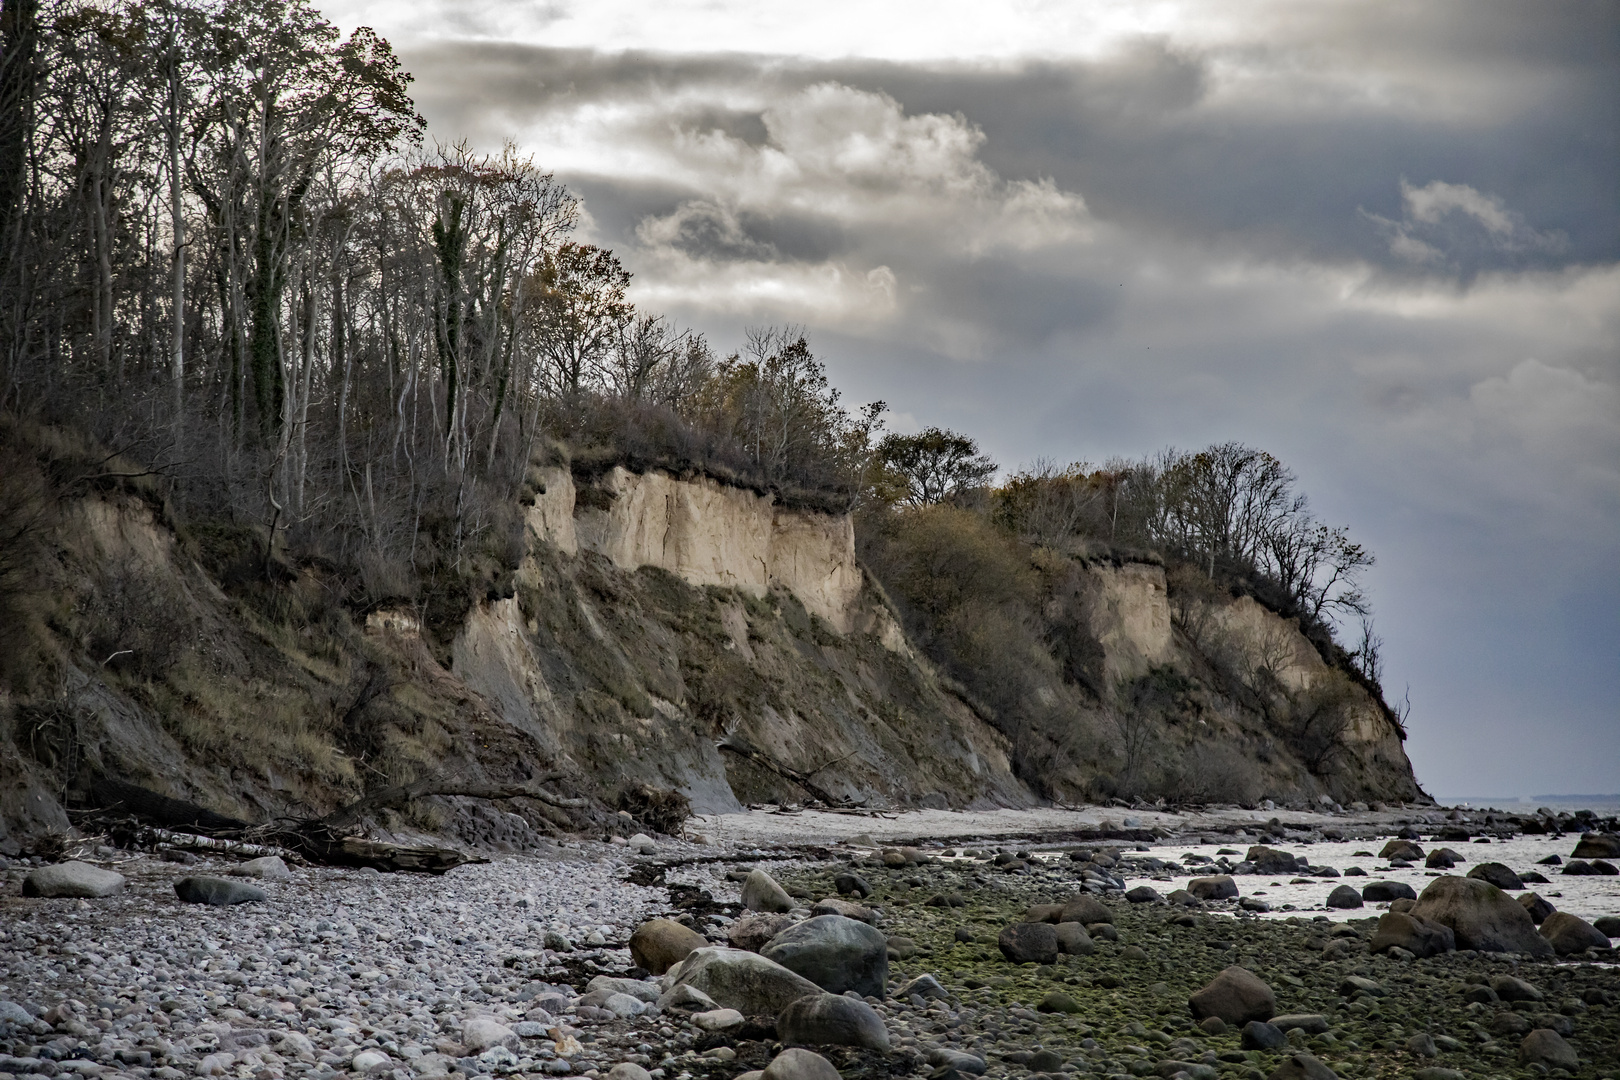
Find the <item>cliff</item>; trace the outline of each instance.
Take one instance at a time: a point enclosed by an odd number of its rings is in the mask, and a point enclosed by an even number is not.
[[[434,773],[470,782],[517,782],[555,773],[606,811],[644,787],[683,792],[699,812],[727,811],[755,801],[804,801],[815,792],[865,805],[1013,806],[1093,795],[1126,757],[1217,745],[1261,797],[1411,797],[1418,792],[1392,726],[1364,691],[1345,688],[1297,629],[1248,600],[1176,598],[1161,566],[1069,560],[1043,600],[1055,628],[1044,653],[1019,660],[1028,708],[992,706],[931,650],[859,561],[851,518],[784,507],[765,496],[705,480],[615,469],[586,483],[556,467],[534,470],[515,567],[477,602],[358,604],[328,564],[254,564],[252,533],[181,527],[152,490],[128,486],[61,495],[26,601],[30,639],[0,700],[0,849],[15,849],[24,835],[68,827],[64,807],[84,798],[97,777],[125,779],[247,819],[333,809],[369,789]],[[449,831],[491,846],[531,844],[538,830],[583,824],[539,803],[434,799],[378,821],[388,829]],[[1326,755],[1310,763],[1297,750],[1292,707],[1330,687],[1338,696]],[[1120,696],[1146,686],[1166,699],[1138,715],[1146,738],[1107,720]]]

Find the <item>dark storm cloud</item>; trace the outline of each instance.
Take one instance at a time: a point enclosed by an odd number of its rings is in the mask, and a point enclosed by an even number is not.
[[[1610,786],[1620,751],[1620,577],[1620,122],[1620,19],[1613,3],[1426,2],[1276,5],[1239,34],[1143,38],[1090,59],[907,63],[774,56],[616,53],[481,42],[420,43],[403,50],[434,134],[493,147],[512,137],[585,198],[588,238],[614,247],[636,273],[637,301],[694,326],[728,350],[746,323],[804,321],[849,401],[889,400],[897,427],[937,422],[972,432],[1008,467],[1042,456],[1078,461],[1237,438],[1276,451],[1297,469],[1324,519],[1353,527],[1381,556],[1372,581],[1394,689],[1412,682],[1419,774],[1449,792]]]

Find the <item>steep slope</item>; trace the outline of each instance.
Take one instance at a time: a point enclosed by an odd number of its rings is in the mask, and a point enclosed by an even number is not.
[[[265,562],[254,529],[181,528],[155,489],[133,482],[62,491],[28,587],[7,601],[29,611],[27,646],[0,698],[0,850],[15,849],[25,834],[66,828],[63,806],[85,799],[99,776],[129,780],[248,820],[329,810],[375,788],[428,776],[512,784],[554,774],[598,809],[571,817],[534,800],[429,799],[378,820],[386,828],[436,829],[495,846],[534,843],[537,829],[578,827],[642,787],[683,792],[698,811],[727,811],[748,802],[829,799],[874,805],[1008,805],[1158,791],[1200,800],[1419,798],[1395,728],[1376,701],[1325,663],[1297,628],[1252,602],[1176,584],[1153,562],[1000,553],[1000,570],[966,573],[977,582],[1005,579],[1041,612],[1039,620],[961,596],[947,623],[919,616],[916,581],[891,572],[899,612],[858,560],[851,518],[778,505],[771,497],[706,480],[616,469],[579,481],[562,466],[533,470],[515,561],[470,602],[434,594],[377,606],[322,559]],[[923,559],[917,581],[952,577]]]

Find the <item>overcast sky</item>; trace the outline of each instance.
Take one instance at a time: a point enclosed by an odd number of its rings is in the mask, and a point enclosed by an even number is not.
[[[1620,2],[1082,2],[1078,0],[823,0],[813,5],[715,0],[341,0],[322,7],[342,27],[370,24],[397,44],[434,137],[492,148],[511,138],[585,198],[587,239],[613,247],[634,273],[637,301],[734,348],[744,324],[802,322],[849,402],[889,401],[892,428],[944,425],[972,434],[1006,468],[1049,457],[1066,463],[1237,439],[1272,451],[1295,468],[1319,515],[1371,545],[1380,560],[1370,580],[1392,699],[1411,686],[1411,753],[1421,782],[1436,796],[1620,791]]]

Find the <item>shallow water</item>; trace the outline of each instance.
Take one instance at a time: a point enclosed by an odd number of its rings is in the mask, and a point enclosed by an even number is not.
[[[1549,878],[1549,884],[1527,884],[1525,891],[1535,891],[1559,909],[1590,921],[1603,916],[1620,915],[1620,876],[1561,876],[1560,867],[1536,865],[1541,858],[1557,853],[1567,862],[1580,837],[1568,833],[1562,837],[1522,836],[1486,844],[1467,842],[1434,843],[1418,841],[1425,853],[1448,846],[1465,860],[1450,872],[1425,869],[1420,863],[1409,869],[1390,868],[1386,861],[1355,853],[1380,851],[1388,839],[1303,844],[1278,842],[1268,845],[1306,859],[1314,866],[1329,866],[1342,872],[1355,865],[1366,871],[1369,877],[1311,878],[1305,884],[1292,884],[1293,876],[1244,875],[1235,877],[1241,896],[1259,896],[1274,909],[1261,917],[1279,918],[1302,913],[1323,914],[1336,921],[1367,917],[1388,909],[1388,904],[1367,904],[1359,909],[1326,909],[1327,894],[1343,883],[1360,889],[1374,880],[1403,881],[1420,894],[1430,881],[1444,873],[1461,875],[1482,862],[1501,862],[1520,875],[1535,869]],[[1156,845],[1151,853],[1166,860],[1192,854],[1214,858],[1223,845]],[[1193,874],[1166,879],[1126,876],[1127,887],[1148,883],[1163,894],[1184,887]],[[1246,852],[1247,845],[1229,844],[1224,846]],[[1280,911],[1283,905],[1293,905],[1293,911]]]

